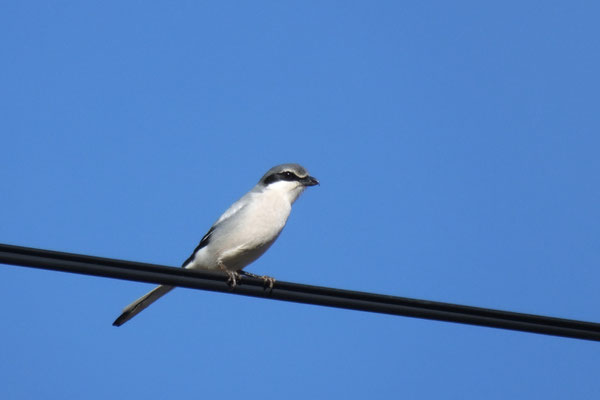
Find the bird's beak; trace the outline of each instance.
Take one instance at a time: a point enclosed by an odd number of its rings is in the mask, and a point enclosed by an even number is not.
[[[313,186],[318,185],[320,184],[318,180],[315,178],[311,176],[308,176],[302,179],[301,178],[301,183],[305,186]]]

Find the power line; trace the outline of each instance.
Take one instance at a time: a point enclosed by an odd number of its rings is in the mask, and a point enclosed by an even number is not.
[[[240,284],[232,290],[226,282],[227,278],[223,275],[204,271],[195,271],[158,265],[31,248],[0,244],[0,263],[75,273],[206,290],[271,299],[396,315],[498,328],[595,341],[600,341],[600,324],[596,323],[459,305],[439,302],[306,285],[281,281],[277,281],[271,291],[265,289],[263,280],[243,276]]]

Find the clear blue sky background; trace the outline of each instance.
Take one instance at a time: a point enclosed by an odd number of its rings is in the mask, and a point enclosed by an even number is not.
[[[0,180],[0,242],[27,246],[179,266],[216,218],[274,164],[299,161],[323,183],[302,195],[278,243],[248,270],[284,280],[600,322],[600,116],[600,29],[597,2],[320,2],[88,2],[6,1],[0,7]],[[110,325],[123,307],[153,286],[145,284],[0,265],[0,397],[4,399],[61,398],[109,399],[220,398],[394,398],[413,399],[600,398],[599,343],[523,333],[177,289],[120,329]]]

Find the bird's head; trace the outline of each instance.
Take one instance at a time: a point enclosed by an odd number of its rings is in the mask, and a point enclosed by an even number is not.
[[[265,190],[274,190],[282,193],[288,196],[290,203],[293,203],[304,190],[306,187],[318,185],[319,181],[315,178],[309,175],[306,169],[298,164],[291,163],[278,165],[272,168],[260,179],[259,183]]]

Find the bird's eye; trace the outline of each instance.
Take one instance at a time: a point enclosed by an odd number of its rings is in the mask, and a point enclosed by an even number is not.
[[[292,177],[293,175],[290,171],[286,171],[285,173],[284,171],[284,175],[287,177]]]

